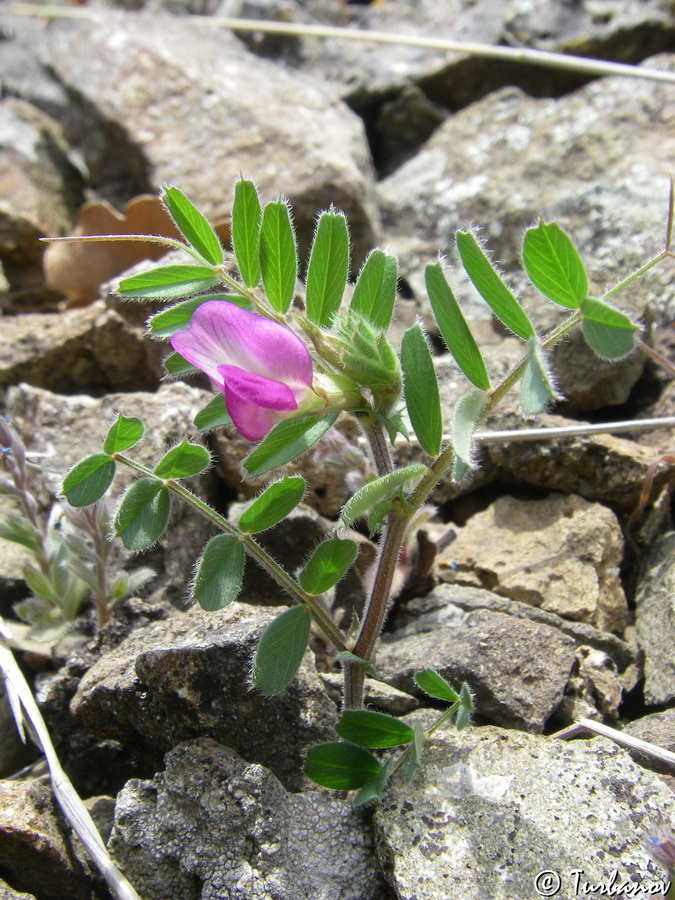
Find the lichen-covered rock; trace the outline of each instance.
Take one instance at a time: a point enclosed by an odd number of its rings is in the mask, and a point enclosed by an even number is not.
[[[207,738],[179,744],[166,758],[166,768],[151,781],[131,781],[117,798],[115,826],[109,846],[113,856],[145,900],[224,900],[235,897],[250,900],[383,900],[391,895],[382,877],[372,847],[372,835],[365,818],[347,799],[324,792],[288,793],[269,770],[259,765],[248,765],[232,751]]]
[[[486,726],[457,733],[437,732],[425,748],[422,766],[411,784],[396,783],[374,813],[378,854],[399,898],[437,900],[460,897],[470,900],[513,900],[538,896],[546,882],[536,880],[543,872],[561,880],[559,888],[549,894],[570,897],[582,894],[574,884],[625,883],[641,885],[646,896],[649,886],[668,877],[649,857],[641,842],[651,827],[675,814],[675,798],[660,778],[638,767],[623,749],[603,739],[572,743]]]
[[[199,736],[209,736],[236,750],[243,758],[267,765],[290,789],[298,789],[306,783],[302,771],[305,750],[310,744],[334,738],[335,707],[326,693],[309,654],[288,688],[271,698],[250,687],[249,679],[252,657],[263,629],[280,610],[234,603],[220,612],[207,612],[194,608],[184,615],[140,629],[100,659],[82,679],[72,703],[73,712],[97,737],[116,741],[137,750],[158,763],[162,755],[183,740]]]
[[[553,494],[541,500],[526,501],[507,496],[500,498],[486,510],[473,516],[451,544],[445,550],[439,562],[441,577],[449,581],[484,587],[504,596],[540,607],[564,617],[586,622],[606,631],[622,633],[627,621],[628,609],[619,578],[619,570],[623,549],[622,533],[615,515],[607,508],[572,495]]]

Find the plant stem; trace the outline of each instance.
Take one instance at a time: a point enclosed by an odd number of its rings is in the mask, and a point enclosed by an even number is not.
[[[258,544],[249,534],[245,534],[187,488],[172,479],[160,479],[165,486],[217,527],[220,531],[235,536],[242,544],[245,550],[295,601],[308,609],[314,620],[338,651],[348,650],[346,637],[314,596],[305,592],[300,586],[267,551]],[[158,478],[151,469],[122,454],[112,454],[116,460],[149,477]]]

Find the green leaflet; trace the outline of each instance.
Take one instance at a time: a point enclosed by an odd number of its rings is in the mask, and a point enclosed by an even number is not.
[[[448,682],[434,668],[426,668],[414,674],[414,680],[420,689],[432,697],[452,703],[459,701],[460,697]]]
[[[352,540],[333,537],[320,543],[300,573],[298,579],[302,588],[308,593],[315,594],[321,594],[333,587],[343,576],[352,564],[357,554],[357,544]]]
[[[528,357],[526,366],[522,376],[520,388],[520,404],[523,414],[528,417],[536,416],[545,409],[551,400],[563,399],[557,391],[549,374],[543,349],[537,338],[533,337],[528,342]]]
[[[340,742],[326,742],[309,748],[304,769],[305,774],[316,783],[328,788],[340,790],[349,790],[362,788],[380,774],[382,767],[378,760],[368,751],[353,744]]]
[[[435,318],[446,346],[467,378],[477,387],[483,390],[490,390],[491,386],[483,358],[445,276],[442,265],[440,261],[426,266],[425,273],[426,288]]]
[[[413,739],[413,728],[396,717],[378,711],[363,709],[357,710],[344,710],[335,728],[337,734],[343,739],[367,748],[380,748],[397,746],[408,743]]]
[[[419,323],[414,323],[403,335],[400,354],[404,383],[405,402],[413,428],[422,448],[433,457],[439,454],[442,437],[442,421],[439,390],[433,361],[423,332]]]
[[[120,282],[117,292],[124,298],[143,299],[162,299],[166,300],[182,298],[190,294],[199,293],[217,284],[218,280],[212,269],[204,266],[182,264],[156,267],[129,277]]]
[[[211,456],[208,450],[202,446],[183,441],[168,451],[155,466],[153,471],[156,476],[163,479],[175,479],[194,476],[206,470],[211,462]]]
[[[241,586],[245,561],[245,551],[238,538],[233,535],[219,534],[209,540],[199,560],[192,592],[192,596],[204,610],[213,611],[224,607],[235,600]]]
[[[636,332],[640,329],[626,314],[602,300],[591,297],[587,297],[579,304],[583,315],[582,326],[582,332],[587,343],[598,356],[605,359],[619,359],[632,351],[635,347]]]
[[[350,311],[356,312],[376,328],[384,332],[389,328],[395,304],[398,273],[398,265],[396,257],[379,249],[374,249],[369,254],[358,277],[350,303]]]
[[[268,486],[241,514],[238,521],[238,527],[244,533],[257,533],[265,530],[275,525],[287,516],[301,502],[306,490],[306,481],[300,476],[286,476]]]
[[[131,448],[143,437],[144,431],[144,426],[141,420],[136,417],[126,417],[119,413],[117,418],[108,431],[103,446],[104,453],[112,455],[112,454],[125,451]]]
[[[523,263],[532,284],[545,296],[564,307],[575,309],[588,292],[588,280],[584,266],[577,250],[568,235],[555,223],[546,224],[542,219],[538,226],[527,230],[524,238],[522,251]]]
[[[264,289],[271,306],[278,312],[285,313],[290,305],[295,291],[298,269],[296,243],[289,208],[285,201],[269,201],[265,206],[262,217],[260,236],[259,259]]]
[[[162,534],[167,524],[170,510],[170,496],[169,491],[158,478],[140,478],[132,484],[123,497],[115,521],[115,532],[128,550],[136,551],[144,549],[154,543]]]
[[[235,191],[231,219],[232,241],[234,253],[242,280],[247,287],[252,288],[257,286],[261,278],[261,273],[259,257],[261,222],[262,218],[260,202],[256,188],[253,182],[242,178],[235,183]]]
[[[370,508],[390,494],[399,489],[409,481],[428,473],[428,468],[421,464],[412,464],[373,480],[358,490],[343,507],[336,527],[347,528],[357,519],[366,513]]]
[[[457,231],[456,236],[457,248],[467,274],[480,294],[500,320],[516,335],[526,340],[535,334],[535,329],[522,307],[499,275],[471,232]]]
[[[308,318],[320,326],[328,326],[339,308],[346,285],[349,267],[349,238],[346,220],[343,214],[332,211],[322,213],[319,218],[312,246],[306,279],[305,305]]]
[[[68,501],[73,507],[85,507],[97,501],[106,493],[112,482],[115,472],[115,461],[106,453],[95,453],[78,462],[68,473],[63,481],[62,490]]]
[[[195,417],[194,422],[195,427],[201,432],[224,426],[231,424],[231,419],[225,407],[224,394],[218,393],[210,400],[208,404],[199,411]]]
[[[191,246],[209,263],[216,266],[221,265],[224,259],[223,249],[215,232],[204,216],[188,199],[178,188],[171,186],[164,186],[161,192],[161,198],[179,230]]]
[[[294,606],[278,615],[265,629],[258,645],[253,664],[253,684],[268,696],[275,695],[284,689],[293,679],[302,661],[309,637],[311,625],[311,615],[304,606]]]
[[[243,461],[244,468],[250,476],[257,477],[283,465],[299,457],[321,438],[337,419],[338,412],[320,416],[311,416],[300,419],[282,420],[275,425],[251,453]]]

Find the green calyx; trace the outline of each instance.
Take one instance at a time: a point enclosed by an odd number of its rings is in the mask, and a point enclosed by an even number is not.
[[[357,313],[351,311],[336,320],[332,331],[328,332],[304,319],[302,324],[321,358],[337,371],[350,378],[360,386],[368,388],[372,392],[377,410],[385,414],[391,408],[400,395],[402,387],[401,371],[397,355],[382,332],[377,330]]]

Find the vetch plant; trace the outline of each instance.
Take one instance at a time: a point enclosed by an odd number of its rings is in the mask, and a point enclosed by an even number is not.
[[[66,476],[62,490],[71,504],[82,508],[101,499],[111,485],[118,463],[132,468],[141,476],[124,494],[115,517],[115,532],[130,551],[142,550],[158,539],[166,527],[174,498],[186,503],[218,529],[198,559],[191,595],[206,610],[220,609],[237,597],[247,555],[264,568],[287,594],[290,605],[264,630],[252,664],[252,684],[269,696],[283,690],[293,678],[306,650],[312,622],[328,642],[344,672],[344,704],[335,732],[343,739],[308,749],[306,773],[322,786],[358,790],[357,802],[377,800],[394,771],[407,762],[407,778],[414,774],[425,739],[453,716],[459,729],[469,722],[473,703],[467,684],[457,691],[437,672],[425,668],[415,676],[419,688],[448,706],[426,732],[379,712],[363,709],[365,677],[376,673],[375,648],[400,579],[395,577],[402,550],[438,482],[449,470],[458,482],[473,468],[474,434],[509,390],[519,385],[521,410],[530,418],[560,397],[546,357],[550,348],[578,327],[590,347],[603,359],[620,359],[641,345],[641,327],[610,301],[620,289],[671,254],[673,187],[665,249],[601,297],[589,296],[586,270],[571,239],[556,223],[541,222],[526,231],[522,247],[524,270],[542,298],[566,309],[569,315],[547,335],[540,334],[472,231],[458,231],[455,245],[466,273],[496,317],[523,342],[523,358],[501,382],[495,384],[448,281],[442,261],[430,261],[425,270],[426,290],[439,332],[470,385],[455,406],[451,423],[444,423],[433,359],[422,326],[416,322],[405,331],[398,352],[387,337],[396,302],[397,259],[378,248],[369,253],[346,302],[350,237],[345,216],[333,209],[319,214],[301,298],[296,296],[298,257],[288,203],[277,199],[262,205],[253,182],[242,177],[235,182],[231,242],[240,278],[227,271],[223,247],[206,219],[176,187],[164,187],[161,198],[185,240],[155,239],[190,254],[193,263],[159,266],[120,282],[121,297],[167,301],[167,307],[149,318],[150,336],[169,340],[174,351],[165,359],[168,378],[201,371],[208,375],[218,392],[194,420],[200,433],[231,423],[255,445],[242,464],[247,474],[256,477],[281,470],[326,436],[341,413],[356,418],[370,449],[372,472],[359,461],[357,487],[342,509],[333,534],[315,548],[295,578],[256,541],[256,535],[282,521],[301,502],[307,486],[301,475],[278,475],[232,523],[189,490],[182,482],[209,467],[212,458],[204,445],[186,440],[171,449],[151,468],[128,455],[145,431],[141,419],[118,415],[100,451],[79,462]],[[335,623],[325,597],[355,562],[358,546],[349,529],[361,520],[380,541],[364,611],[348,633]],[[399,433],[409,440],[412,431],[425,460],[398,468],[390,450]],[[383,762],[372,751],[391,747],[403,748]]]

